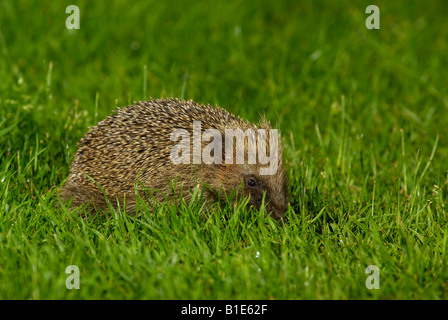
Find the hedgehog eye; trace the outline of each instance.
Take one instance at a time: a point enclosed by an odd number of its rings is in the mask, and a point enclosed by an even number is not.
[[[256,185],[256,181],[252,178],[248,178],[246,181],[247,186],[251,187],[255,187]]]

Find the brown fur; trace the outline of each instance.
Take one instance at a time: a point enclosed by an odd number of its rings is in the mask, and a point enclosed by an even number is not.
[[[78,144],[78,150],[71,165],[69,176],[60,193],[61,199],[66,201],[72,198],[71,206],[78,206],[92,201],[96,208],[108,209],[104,196],[96,184],[91,181],[86,175],[95,180],[103,189],[111,203],[115,205],[117,199],[121,204],[125,197],[127,211],[135,211],[136,198],[135,193],[135,184],[137,180],[146,188],[155,189],[161,192],[152,193],[158,201],[164,201],[172,192],[169,179],[173,180],[177,178],[177,186],[182,185],[183,197],[188,200],[191,196],[190,190],[198,186],[209,185],[204,189],[206,201],[210,203],[224,200],[222,190],[226,193],[236,189],[250,197],[249,204],[259,208],[262,203],[263,191],[267,191],[265,201],[268,210],[274,218],[280,219],[288,208],[287,184],[282,162],[280,140],[279,144],[279,161],[277,173],[273,175],[259,175],[260,164],[247,164],[247,155],[243,164],[222,164],[172,164],[169,151],[179,142],[169,140],[173,129],[184,129],[188,131],[192,142],[193,121],[202,121],[202,132],[211,127],[221,132],[224,143],[224,128],[235,129],[259,128],[270,129],[270,124],[263,120],[258,127],[229,113],[224,109],[201,105],[191,101],[182,101],[175,99],[155,99],[117,110],[86,133]],[[249,176],[257,180],[257,188],[251,188],[243,184]],[[225,150],[221,151],[224,160]],[[203,142],[203,146],[210,142]]]

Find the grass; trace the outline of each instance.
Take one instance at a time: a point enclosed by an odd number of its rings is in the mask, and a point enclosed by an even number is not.
[[[376,1],[381,11],[381,30],[367,30],[365,8],[372,3],[360,1],[240,1],[152,2],[24,1],[5,0],[0,6],[0,299],[444,299],[448,298],[447,247],[448,240],[447,205],[448,107],[447,78],[448,42],[447,8],[443,0],[418,3]],[[86,220],[58,206],[57,191],[65,179],[80,136],[116,108],[140,100],[170,96],[218,105],[255,122],[263,113],[284,136],[286,166],[290,182],[291,204],[286,225],[280,225],[262,211],[247,211],[241,207],[212,210],[207,219],[200,219],[200,200],[175,206],[163,205],[152,215],[142,206],[140,219],[120,211],[97,220]],[[80,30],[65,29],[65,7],[74,3],[80,7]],[[67,290],[65,268],[73,264],[80,268],[80,290]],[[370,265],[379,266],[380,289],[366,289],[366,268]]]

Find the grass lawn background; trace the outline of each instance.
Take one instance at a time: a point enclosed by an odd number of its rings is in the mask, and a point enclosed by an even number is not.
[[[448,8],[444,1],[411,2],[405,1],[188,1],[27,1],[5,0],[0,3],[0,299],[442,299],[448,298],[447,245],[448,75]],[[285,162],[290,181],[291,207],[286,225],[279,225],[264,213],[229,207],[212,213],[207,220],[198,219],[200,203],[187,203],[179,208],[166,205],[155,215],[143,210],[139,219],[120,213],[91,222],[58,207],[56,192],[68,174],[69,166],[81,135],[115,109],[148,98],[178,97],[221,106],[255,123],[263,113],[284,134]],[[380,30],[367,30],[365,8],[372,3],[380,7]],[[80,30],[67,30],[65,7],[74,4],[80,8]],[[65,268],[71,264],[80,268],[80,290],[67,290]],[[377,265],[380,273],[380,289],[366,289],[366,266]]]

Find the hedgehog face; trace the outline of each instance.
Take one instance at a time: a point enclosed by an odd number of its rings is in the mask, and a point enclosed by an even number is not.
[[[288,199],[285,179],[281,176],[263,176],[250,174],[248,175],[243,175],[244,193],[245,195],[249,196],[249,205],[253,206],[256,208],[260,208],[264,198],[266,209],[274,219],[280,219],[284,215],[288,208]]]
[[[215,190],[223,189],[227,193],[233,189],[243,190],[243,194],[249,198],[248,207],[252,206],[259,209],[263,202],[263,196],[266,209],[273,218],[278,219],[282,218],[288,208],[289,201],[287,193],[287,182],[283,170],[279,170],[275,175],[259,175],[257,165],[222,165],[215,176]]]

